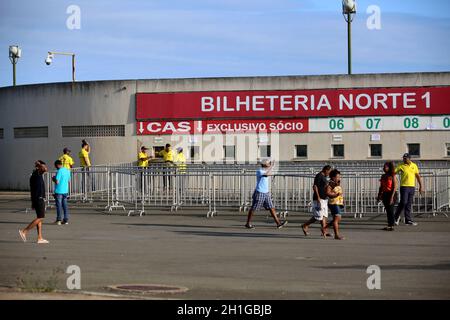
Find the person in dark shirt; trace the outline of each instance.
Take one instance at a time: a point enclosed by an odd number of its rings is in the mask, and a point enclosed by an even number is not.
[[[308,230],[309,226],[318,220],[321,224],[321,232],[323,237],[331,236],[327,230],[328,206],[326,188],[328,184],[327,178],[331,171],[331,166],[327,165],[315,176],[313,187],[313,200],[312,205],[313,217],[306,222],[302,225],[302,229],[305,236],[309,235]]]
[[[26,237],[28,232],[35,227],[37,228],[38,237],[36,242],[40,244],[45,244],[50,243],[42,237],[42,222],[45,216],[45,184],[42,175],[47,172],[47,168],[46,164],[41,160],[35,161],[35,169],[32,174],[30,178],[30,188],[32,208],[36,211],[37,218],[32,221],[25,229],[19,229],[19,235],[24,242],[28,241]]]
[[[391,161],[385,163],[383,167],[384,174],[381,177],[380,182],[380,186],[378,195],[377,199],[383,203],[385,210],[387,214],[388,226],[382,230],[389,231],[394,231],[395,219],[395,214],[394,209],[396,201],[397,195],[398,184],[395,172],[395,164]]]

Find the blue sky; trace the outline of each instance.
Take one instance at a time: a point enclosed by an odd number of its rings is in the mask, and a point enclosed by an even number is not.
[[[77,55],[77,81],[120,79],[291,75],[332,74],[346,73],[346,25],[341,15],[341,0],[130,0],[126,1],[112,0],[69,1],[63,0],[0,0],[0,53],[0,86],[9,86],[12,82],[12,68],[8,56],[8,45],[19,44],[23,51],[17,67],[17,84],[71,81],[70,57],[56,56],[51,66],[46,66],[44,60],[48,50],[73,51]],[[450,71],[450,0],[417,1],[413,0],[360,0],[353,26],[353,72],[361,73]],[[67,7],[72,4],[81,7],[81,30],[71,30],[66,27]],[[381,8],[381,30],[369,30],[365,24],[369,16],[366,11],[371,4]]]

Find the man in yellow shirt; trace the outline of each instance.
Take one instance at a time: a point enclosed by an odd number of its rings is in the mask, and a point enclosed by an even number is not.
[[[145,151],[150,149],[142,145],[141,149],[141,152],[139,152],[138,157],[138,166],[142,168],[144,168],[148,167],[150,156]]]
[[[74,165],[74,161],[72,157],[70,156],[71,150],[66,147],[63,150],[63,155],[58,159],[62,162],[62,166],[70,170],[73,166]]]
[[[158,153],[160,157],[161,156],[163,158],[164,162],[173,164],[175,161],[175,156],[176,158],[175,152],[171,149],[171,145],[170,144],[166,144],[164,149]]]
[[[405,224],[412,226],[417,226],[417,223],[412,220],[411,211],[414,197],[416,182],[416,178],[419,184],[419,192],[422,193],[424,192],[422,179],[419,173],[419,170],[416,164],[412,162],[409,154],[405,153],[403,156],[403,163],[399,164],[396,168],[395,173],[400,175],[400,202],[397,208],[395,215],[395,224],[399,225],[400,216],[402,211],[404,211],[405,219]]]
[[[164,161],[167,166],[164,171],[163,184],[164,188],[166,188],[167,182],[168,179],[168,183],[170,189],[172,185],[172,177],[168,175],[171,171],[170,167],[173,165],[176,159],[176,155],[174,151],[171,149],[171,145],[170,144],[166,144],[164,149],[157,154],[162,157]]]

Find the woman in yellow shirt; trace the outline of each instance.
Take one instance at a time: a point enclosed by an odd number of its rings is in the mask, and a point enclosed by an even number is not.
[[[329,196],[328,207],[333,217],[333,221],[329,222],[329,225],[333,225],[335,235],[335,239],[340,240],[346,239],[340,235],[339,227],[339,223],[341,220],[344,207],[343,191],[340,184],[341,180],[341,173],[335,169],[330,172],[330,181],[327,186],[326,189],[327,196]]]
[[[82,147],[78,155],[80,160],[80,166],[84,168],[92,166],[89,158],[90,149],[90,145],[85,141],[87,140],[82,140]]]

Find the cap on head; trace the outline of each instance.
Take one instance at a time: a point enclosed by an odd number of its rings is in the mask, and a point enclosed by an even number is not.
[[[410,159],[411,157],[409,153],[405,153],[403,156],[403,158]]]
[[[178,153],[182,152],[183,150],[183,148],[181,147],[179,147],[176,149]]]
[[[148,150],[150,149],[144,146],[143,147],[142,145],[141,150]]]
[[[71,152],[71,150],[66,147],[63,149],[63,153],[66,154]]]

